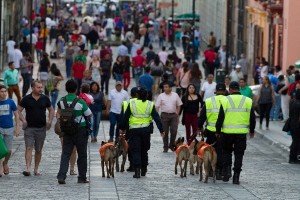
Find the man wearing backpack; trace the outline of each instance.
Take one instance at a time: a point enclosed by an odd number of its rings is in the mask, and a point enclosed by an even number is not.
[[[75,81],[71,79],[66,82],[65,88],[68,94],[60,100],[57,104],[58,108],[56,117],[60,122],[60,126],[61,130],[64,134],[63,139],[63,148],[61,157],[60,168],[57,177],[59,184],[65,184],[66,175],[68,171],[70,157],[72,152],[75,145],[77,150],[78,156],[78,170],[79,174],[78,179],[78,183],[89,183],[86,176],[87,170],[87,151],[88,135],[88,131],[86,127],[86,122],[85,117],[90,117],[92,113],[91,111],[83,99],[79,99],[76,95],[77,85]]]

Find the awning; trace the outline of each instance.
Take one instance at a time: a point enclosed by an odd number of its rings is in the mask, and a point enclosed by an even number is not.
[[[175,19],[176,21],[189,20],[193,20],[193,13],[184,13],[186,14],[177,15]],[[200,21],[200,15],[196,14],[195,15],[195,19],[196,21]]]

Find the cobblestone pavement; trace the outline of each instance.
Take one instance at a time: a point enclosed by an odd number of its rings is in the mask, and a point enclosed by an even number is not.
[[[102,121],[97,144],[89,144],[89,173],[90,184],[77,184],[77,176],[68,176],[66,185],[58,185],[56,177],[59,167],[61,148],[60,141],[57,135],[53,131],[53,127],[47,134],[40,168],[42,175],[40,176],[23,177],[22,172],[25,168],[24,149],[24,140],[22,135],[15,139],[13,153],[12,157],[9,163],[10,169],[10,175],[0,178],[0,200],[9,199],[9,200],[20,199],[76,199],[80,200],[91,199],[165,199],[169,198],[176,199],[264,199],[300,199],[300,194],[299,190],[300,184],[300,169],[299,165],[288,165],[286,156],[281,154],[276,147],[265,142],[261,137],[257,137],[252,140],[248,140],[247,148],[244,159],[244,164],[240,179],[242,185],[234,185],[230,182],[226,183],[219,181],[214,184],[210,178],[207,184],[199,182],[199,176],[188,175],[186,179],[174,174],[175,153],[171,152],[167,153],[162,153],[162,140],[157,130],[157,128],[152,136],[151,145],[151,149],[149,152],[149,163],[147,176],[137,180],[132,178],[132,173],[125,172],[121,173],[115,173],[115,178],[102,178],[101,173],[100,159],[98,151],[101,140],[108,139],[109,121]],[[184,136],[185,130],[180,123],[179,128],[178,136]],[[114,80],[111,80],[111,87],[112,89]],[[61,95],[66,94],[61,91]],[[128,167],[128,161],[125,166]],[[272,134],[271,130],[268,134]]]

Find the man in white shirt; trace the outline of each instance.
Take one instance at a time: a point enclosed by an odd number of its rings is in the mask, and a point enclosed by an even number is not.
[[[115,89],[111,90],[108,96],[108,99],[107,108],[106,112],[109,113],[110,125],[110,130],[109,135],[110,133],[110,138],[108,142],[113,142],[115,127],[117,125],[115,137],[115,141],[118,140],[119,134],[119,127],[118,129],[119,124],[120,116],[122,108],[122,102],[125,101],[129,100],[130,98],[127,92],[128,91],[123,90],[122,83],[119,81],[117,81],[115,87]]]
[[[111,39],[112,30],[113,30],[115,26],[114,21],[112,18],[108,18],[106,22],[106,26],[105,27],[106,31],[106,35],[108,39],[108,40],[112,40]]]
[[[231,80],[232,81],[239,82],[241,78],[242,80],[244,77],[244,75],[242,71],[241,70],[242,67],[240,65],[236,65],[235,70],[232,71],[229,76]],[[245,80],[246,82],[246,79]]]
[[[20,65],[20,61],[23,57],[23,56],[22,52],[18,49],[18,45],[15,45],[13,50],[9,52],[8,51],[9,55],[8,62],[14,62],[15,66],[15,70],[16,68],[19,72]]]
[[[137,50],[141,49],[140,41],[137,39],[136,39],[131,48],[131,58],[133,58],[137,56]]]
[[[160,59],[160,60],[165,66],[168,56],[168,51],[167,53],[166,48],[164,45],[162,48],[162,51],[159,52],[158,55]]]
[[[180,107],[182,104],[182,102],[180,98],[177,93],[173,92],[172,91],[171,83],[167,82],[163,85],[164,92],[159,95],[156,101],[155,106],[157,111],[161,110],[161,119],[165,135],[163,139],[164,146],[162,147],[164,148],[163,152],[168,152],[168,148],[170,148],[173,152],[175,149],[175,141],[177,133],[178,126],[179,120],[179,115]],[[169,140],[169,129],[170,131],[170,143]]]
[[[268,62],[267,61],[263,61],[262,64],[260,75],[262,81],[263,77],[264,77],[268,75]]]
[[[14,50],[14,47],[16,43],[15,42],[13,39],[13,36],[9,36],[9,39],[6,43],[7,49],[7,53],[8,53],[13,50]]]
[[[207,98],[209,98],[215,95],[216,82],[212,81],[214,80],[214,76],[211,74],[209,74],[207,78],[207,82],[204,82],[204,83],[201,89],[200,95],[202,96],[204,102]]]

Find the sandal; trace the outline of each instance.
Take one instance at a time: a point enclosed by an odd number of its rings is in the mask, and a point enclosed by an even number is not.
[[[3,171],[4,175],[8,175],[9,173],[9,168],[7,164],[5,166],[3,163]]]
[[[42,175],[38,172],[34,172],[34,176],[39,176]]]
[[[26,176],[30,176],[31,175],[30,172],[24,171],[23,170],[23,175]]]
[[[70,175],[73,175],[71,176],[76,175],[77,175],[75,171],[76,170],[70,170]]]

